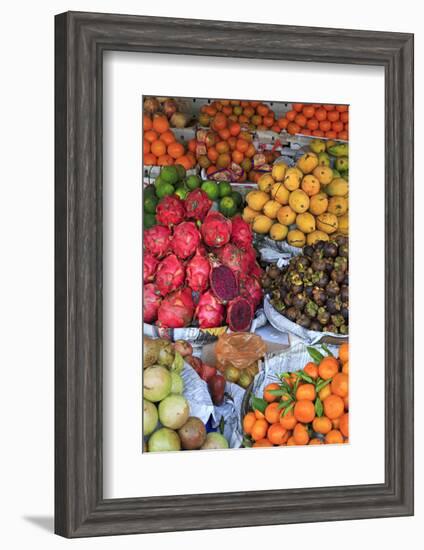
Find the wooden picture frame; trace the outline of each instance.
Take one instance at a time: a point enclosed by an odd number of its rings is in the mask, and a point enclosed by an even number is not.
[[[55,532],[66,537],[77,537],[235,527],[412,515],[413,509],[413,194],[413,34],[317,28],[87,13],[68,12],[57,16],[55,22],[55,133],[55,279],[56,289],[55,324]],[[385,71],[385,259],[385,297],[386,311],[385,344],[385,480],[383,484],[121,499],[104,500],[102,487],[102,55],[106,50],[183,54],[383,66]]]

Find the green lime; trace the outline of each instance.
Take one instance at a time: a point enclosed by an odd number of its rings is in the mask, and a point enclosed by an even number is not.
[[[206,181],[202,184],[201,189],[205,191],[208,196],[209,199],[214,200],[218,199],[219,197],[219,190],[218,185],[216,182],[212,181]]]
[[[180,199],[185,200],[189,192],[189,190],[183,187],[178,187],[175,191],[175,195],[177,195]]]
[[[231,217],[235,215],[237,211],[237,206],[234,200],[231,196],[227,196],[227,197],[222,198],[219,203],[219,210],[223,215],[227,217]]]
[[[200,187],[202,182],[201,178],[199,176],[195,175],[191,175],[187,177],[186,182],[185,182],[188,189],[193,190]]]
[[[230,196],[232,192],[232,188],[230,183],[226,181],[223,181],[219,183],[219,195],[221,198],[226,196]]]
[[[232,191],[231,193],[231,197],[234,201],[238,209],[239,208],[241,207],[243,203],[243,199],[242,195],[238,192],[236,191]]]
[[[179,180],[180,179],[179,172],[176,166],[172,166],[164,166],[160,174],[160,178],[165,182],[172,185],[176,184]]]
[[[164,179],[163,179],[160,174],[159,176],[157,176],[154,182],[154,186],[156,190],[161,183],[166,183]]]
[[[177,164],[176,163],[175,167],[177,171],[178,177],[178,181],[182,181],[186,176],[186,170],[183,165]]]
[[[143,224],[145,229],[148,229],[156,224],[156,216],[153,214],[149,213],[145,213],[143,219]]]
[[[155,214],[156,212],[156,207],[158,203],[158,199],[156,196],[148,195],[144,197],[144,212],[146,213]]]
[[[161,182],[156,188],[157,196],[161,199],[166,196],[168,195],[172,195],[175,191],[174,187],[170,184],[165,182]]]
[[[144,197],[151,196],[156,196],[156,190],[154,185],[152,184],[150,184],[146,186],[143,191],[144,195]]]

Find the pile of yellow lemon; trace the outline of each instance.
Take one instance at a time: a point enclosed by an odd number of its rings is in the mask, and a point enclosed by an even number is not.
[[[335,170],[325,164],[320,164],[319,156],[311,151],[299,158],[295,167],[289,167],[282,161],[273,165],[272,172],[262,175],[258,181],[258,189],[248,193],[246,197],[247,206],[243,209],[243,219],[251,224],[253,231],[259,234],[268,234],[273,240],[280,241],[286,240],[291,246],[302,247],[306,244],[310,245],[319,240],[328,241],[330,237],[339,234],[348,235],[348,197],[349,187],[348,182]]]

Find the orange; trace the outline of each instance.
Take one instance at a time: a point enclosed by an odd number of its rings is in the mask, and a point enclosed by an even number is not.
[[[319,393],[319,397],[323,402],[330,394],[331,396],[331,389],[329,384],[323,388]]]
[[[348,110],[348,106],[346,105],[336,105],[335,108],[337,111],[342,112],[347,112]]]
[[[315,117],[318,121],[322,121],[326,120],[327,116],[327,112],[325,109],[319,108],[315,110]]]
[[[255,442],[252,447],[254,448],[267,447],[271,447],[274,445],[266,438],[262,438],[262,439],[255,441]]]
[[[255,144],[250,143],[246,151],[245,152],[245,156],[248,158],[252,158],[256,153],[256,149],[254,145]]]
[[[270,395],[269,390],[277,390],[281,389],[280,385],[277,383],[269,383],[264,389],[263,398],[269,403],[273,402],[279,399],[279,397],[271,394]]]
[[[167,146],[166,145],[162,140],[158,139],[151,143],[151,152],[157,156],[158,157],[165,154],[167,150]]]
[[[228,128],[225,128],[219,131],[219,135],[222,140],[227,140],[230,136],[231,135],[230,132]]]
[[[243,153],[245,153],[249,147],[249,143],[245,140],[241,138],[239,138],[236,143],[236,149],[239,151]]]
[[[256,107],[256,111],[259,115],[264,116],[265,116],[268,114],[269,110],[269,108],[265,105],[261,103]]]
[[[274,123],[271,128],[271,130],[277,133],[281,132],[280,131],[280,126],[276,123]]]
[[[167,130],[160,135],[160,140],[164,142],[166,145],[170,145],[170,144],[175,142],[176,140],[175,136],[171,130]],[[190,140],[189,145],[189,146],[193,148],[194,147],[194,152],[196,148],[196,140],[192,139],[194,140]],[[193,143],[190,142],[195,142],[193,146]]]
[[[149,153],[150,153],[150,143],[145,139],[143,139],[143,154],[145,155]]]
[[[324,137],[325,134],[324,133],[322,130],[318,129],[319,130],[314,130],[312,131],[312,135],[316,136],[317,137]]]
[[[144,133],[144,138],[150,143],[158,139],[158,134],[156,131],[152,130],[149,130]]]
[[[268,422],[264,419],[257,419],[252,428],[251,435],[252,438],[256,441],[257,441],[266,437],[266,435],[268,428]]]
[[[230,150],[228,143],[225,141],[220,141],[216,143],[215,147],[217,151],[219,154],[226,153]]]
[[[210,147],[207,151],[207,156],[211,162],[216,162],[217,159],[219,155],[215,147]]]
[[[278,423],[276,423],[271,425],[268,429],[267,433],[267,437],[271,443],[277,445],[281,445],[287,441],[286,434],[287,436],[287,430]]]
[[[308,400],[312,401],[314,400],[316,396],[316,392],[315,387],[313,384],[307,383],[308,384],[303,384],[299,386],[296,392],[296,400]]]
[[[264,419],[265,417],[263,413],[257,409],[255,409],[254,412],[256,419]]]
[[[336,110],[328,112],[327,117],[327,118],[330,122],[334,122],[339,120],[340,116],[340,113],[337,111]]]
[[[231,157],[229,153],[224,153],[219,155],[217,160],[216,163],[216,164],[219,169],[228,167],[230,165],[231,161]]]
[[[153,117],[153,129],[160,134],[168,130],[169,128],[169,123],[167,117],[163,115],[157,114]]]
[[[337,135],[337,133],[332,130],[328,130],[330,131],[325,132],[325,137],[326,137],[333,140],[336,139]]]
[[[324,120],[319,123],[319,128],[324,132],[330,131],[332,127],[332,125],[330,121],[328,120]]]
[[[297,422],[296,418],[295,418],[292,410],[285,414],[281,414],[280,419],[280,424],[287,430],[292,430],[295,426]]]
[[[278,422],[279,422],[281,411],[278,407],[279,407],[279,403],[275,402],[271,403],[266,407],[264,415],[265,415],[265,419],[271,424]]]
[[[325,437],[325,442],[328,444],[339,444],[344,443],[344,440],[342,435],[340,431],[338,430],[331,430]]]
[[[332,423],[333,430],[334,429],[339,429],[340,425],[340,417],[339,417],[337,418],[336,418],[331,421]]]
[[[314,116],[315,112],[315,108],[311,105],[305,105],[303,109],[303,114],[307,119],[311,119]]]
[[[332,123],[332,130],[336,132],[340,132],[343,131],[344,125],[341,121],[337,121]]]
[[[296,116],[297,116],[297,112],[293,110],[286,112],[286,115],[285,115],[288,121],[290,122],[294,121]]]
[[[224,129],[227,125],[227,118],[225,114],[218,112],[215,116],[211,125],[214,130],[219,131]]]
[[[318,367],[315,363],[311,362],[310,362],[306,364],[303,370],[310,378],[314,379],[314,380],[318,378]]]
[[[257,420],[255,415],[253,411],[251,411],[247,413],[243,419],[243,429],[246,434],[250,435],[254,424]]]
[[[229,132],[231,136],[238,136],[241,130],[240,124],[236,122],[233,122],[229,127]]]
[[[333,377],[338,372],[339,366],[338,361],[333,357],[329,356],[324,358],[319,365],[319,375],[323,380],[327,380]]]
[[[294,436],[290,436],[287,441],[287,446],[296,446],[297,444],[295,440]]]
[[[298,114],[295,118],[295,122],[301,127],[303,128],[306,126],[307,122],[307,121],[306,117],[302,114]]]
[[[189,140],[188,143],[188,150],[193,153],[195,153],[197,148],[197,143],[196,139],[192,138],[194,139]]]
[[[300,127],[299,125],[294,122],[290,122],[287,127],[287,132],[293,135],[294,135],[299,133],[301,128]]]
[[[304,105],[305,104],[299,103],[293,103],[293,110],[297,112],[298,113],[302,112]]]
[[[147,153],[149,154],[144,155],[144,164],[149,166],[152,165],[156,165],[157,161],[157,157],[151,153]]]
[[[342,372],[346,374],[349,374],[349,361],[347,361],[343,364],[342,368]]]
[[[312,425],[314,431],[321,434],[327,434],[332,428],[332,424],[330,420],[330,419],[325,416],[320,416],[322,417],[318,417],[314,418]]]
[[[157,159],[157,165],[162,166],[174,165],[174,159],[170,156],[166,154],[162,155]]]
[[[289,121],[287,118],[282,118],[278,119],[278,124],[281,129],[286,129],[287,125]]]
[[[348,132],[346,131],[342,131],[338,132],[337,138],[343,140],[347,141],[348,139]]]
[[[301,132],[303,135],[306,135],[311,136],[312,135],[312,131],[311,130],[306,128],[307,129],[302,129]]]
[[[344,373],[337,373],[334,377],[331,383],[331,389],[332,393],[339,396],[343,398],[348,395],[348,375]]]
[[[177,142],[169,144],[167,151],[170,156],[175,159],[176,159],[184,155],[184,147],[181,143]]]
[[[300,422],[307,423],[312,422],[315,416],[315,410],[313,402],[309,400],[300,400],[296,402],[294,409],[294,415],[296,419]]]
[[[332,394],[326,398],[323,403],[325,415],[331,420],[335,419],[339,417],[343,414],[344,410],[344,402],[342,398],[337,395]]]
[[[231,106],[227,105],[223,105],[222,110],[222,111],[227,117],[231,115],[232,115],[232,110]]]
[[[325,104],[324,103],[323,108],[327,111],[334,111],[335,107],[335,105]]]
[[[182,155],[175,160],[175,164],[178,164],[183,166],[186,170],[190,170],[192,168],[193,164],[191,160],[185,155]]]
[[[293,431],[293,437],[297,445],[304,445],[308,444],[310,438],[308,432],[306,428],[302,423],[297,423]]]
[[[343,343],[340,345],[339,352],[339,360],[343,363],[347,362],[349,359],[349,344],[347,343]]]
[[[348,437],[349,435],[349,413],[344,413],[340,418],[340,424],[339,428],[344,437]]]
[[[268,115],[263,117],[263,125],[269,128],[273,125],[274,121],[274,120],[273,116]]]
[[[231,151],[234,151],[236,147],[237,137],[233,136],[231,136],[227,141],[227,142],[229,146]]]
[[[309,441],[309,445],[322,445],[323,443],[321,439],[317,438],[314,438]]]
[[[143,121],[143,127],[144,131],[148,131],[148,130],[152,129],[152,120],[149,116],[145,115],[144,114]]]
[[[343,123],[347,123],[349,119],[349,113],[347,112],[341,112],[340,115],[340,119]]]
[[[318,129],[319,127],[319,122],[314,118],[312,118],[307,121],[307,128],[313,131]]]
[[[210,165],[207,169],[207,175],[210,176],[208,175],[212,174],[217,171],[217,167],[214,165]]]
[[[244,157],[243,153],[237,150],[236,150],[232,152],[232,159],[235,163],[239,164],[243,161]]]

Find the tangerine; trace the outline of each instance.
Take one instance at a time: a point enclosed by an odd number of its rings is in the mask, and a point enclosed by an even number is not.
[[[157,114],[153,117],[153,121],[152,125],[154,130],[160,134],[161,134],[168,130],[169,128],[169,123],[167,117],[163,115]]]
[[[300,385],[297,389],[296,394],[296,400],[300,401],[301,400],[308,400],[312,401],[314,400],[316,396],[316,392],[315,387],[313,384],[308,383]]]
[[[253,411],[251,411],[247,413],[243,419],[243,429],[246,434],[250,435],[254,424],[257,420],[255,415]]]
[[[344,413],[340,418],[340,427],[339,425],[340,432],[344,435],[342,436],[348,437],[349,435],[349,413]]]
[[[266,408],[264,413],[265,417],[265,419],[271,424],[275,424],[273,423],[279,422],[281,411],[279,408],[279,403],[275,402],[271,402]]]
[[[281,445],[287,441],[286,434],[287,436],[287,430],[278,423],[276,423],[271,425],[268,429],[267,433],[267,437],[271,443],[277,445]]]
[[[309,434],[305,426],[301,423],[297,423],[293,431],[293,437],[295,441],[296,445],[304,445],[308,444],[310,437],[309,439]]]
[[[333,357],[330,356],[323,358],[319,365],[319,375],[323,380],[327,380],[333,377],[338,372],[339,366],[338,361]]]
[[[296,402],[294,409],[294,415],[296,419],[299,422],[307,423],[312,422],[315,416],[315,408],[313,402],[309,400],[300,400]]]
[[[256,441],[257,441],[266,437],[266,435],[268,428],[268,422],[264,419],[257,419],[253,426],[252,425],[251,437]]]
[[[166,145],[162,140],[159,139],[154,141],[151,144],[151,152],[158,157],[162,156],[162,155],[166,154],[167,150],[167,146]]]
[[[318,378],[319,373],[318,372],[318,367],[315,363],[311,362],[310,362],[305,365],[305,366],[303,370],[310,378],[314,379],[314,380]]]
[[[339,444],[344,443],[344,440],[342,435],[340,431],[336,429],[334,429],[327,433],[325,437],[325,442],[328,444]]]
[[[314,418],[312,425],[313,429],[316,433],[325,434],[327,434],[332,428],[332,424],[330,420],[330,419],[325,416],[320,416],[322,417],[318,417]]]
[[[293,413],[291,410],[285,414],[281,414],[280,419],[280,424],[287,430],[292,430],[295,426],[297,422],[296,418],[295,418]]]
[[[349,359],[349,344],[347,343],[343,343],[340,345],[339,352],[339,360],[343,363],[347,362]]]
[[[176,159],[184,155],[184,147],[181,143],[177,142],[173,143],[171,143],[168,147],[167,151],[170,156],[175,159]]]
[[[279,384],[277,383],[269,383],[264,389],[263,398],[269,403],[273,402],[277,400],[278,400],[278,396],[269,393],[270,390],[277,390],[281,389]]]
[[[337,395],[330,394],[323,402],[324,410],[325,415],[331,420],[336,419],[342,415],[344,411],[344,402],[342,398]]]
[[[348,395],[348,375],[344,373],[337,373],[334,377],[331,383],[331,389],[332,393],[339,396],[343,398]]]
[[[255,442],[252,447],[254,448],[267,447],[272,447],[273,445],[267,438],[263,438],[256,441]]]

